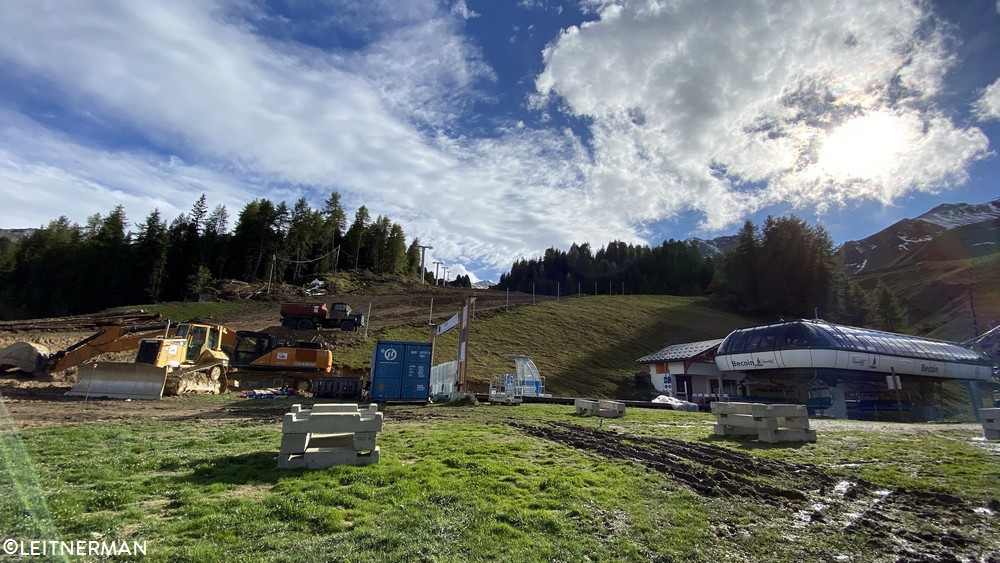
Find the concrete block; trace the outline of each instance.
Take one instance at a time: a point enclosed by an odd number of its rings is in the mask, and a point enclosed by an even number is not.
[[[310,449],[323,448],[333,448],[354,449],[354,434],[350,433],[340,433],[338,434],[311,434],[310,443]]]
[[[376,432],[358,432],[353,435],[353,448],[357,451],[373,451],[376,447]]]
[[[778,429],[778,419],[774,417],[758,417],[748,414],[717,414],[717,423],[720,425],[744,428],[750,428],[758,430],[767,429]]]
[[[752,409],[755,404],[753,403],[725,402],[716,401],[711,403],[711,412],[714,414],[751,414]]]
[[[294,454],[303,453],[308,447],[310,438],[310,434],[306,433],[284,433],[282,437],[280,453],[285,454]]]
[[[817,442],[816,433],[814,430],[792,429],[771,429],[767,430],[760,430],[758,436],[759,440],[768,443],[791,442]]]
[[[599,409],[599,403],[598,401],[583,399],[575,399],[574,403],[576,411],[576,414],[595,415]]]
[[[808,416],[807,408],[805,405],[789,404],[752,404],[750,415],[751,414],[758,417],[804,417]]]
[[[798,416],[794,417],[777,417],[778,425],[779,428],[804,429],[809,429],[809,418],[806,416]]]
[[[1000,430],[1000,419],[986,420],[985,418],[982,422],[982,426],[984,429],[995,430]]]
[[[984,409],[980,409],[980,417],[982,421],[982,425],[984,429],[996,430],[1000,430],[1000,408],[986,408]]]
[[[988,440],[1000,440],[1000,430],[995,430],[985,429],[984,432],[985,438]]]
[[[305,409],[303,409],[303,405],[299,404],[293,404],[291,407],[290,413],[298,413]]]
[[[380,449],[377,447],[369,453],[361,454],[351,449],[335,448],[319,448],[307,450],[304,455],[305,467],[311,469],[317,469],[324,468],[336,465],[365,465],[378,463],[380,455]]]
[[[320,413],[358,413],[360,410],[357,404],[348,404],[332,403],[330,404],[313,404],[311,411],[313,414]]]
[[[384,414],[380,412],[363,415],[356,411],[352,413],[346,412],[312,413],[304,412],[285,414],[283,420],[283,432],[290,433],[322,433],[326,434],[356,432],[378,432],[382,430]]]
[[[744,428],[717,424],[714,428],[714,434],[721,436],[758,436],[758,430],[751,428]]]
[[[621,402],[608,400],[598,400],[598,410],[597,415],[602,417],[613,418],[623,417],[625,414],[625,404]]]
[[[305,468],[306,466],[303,452],[299,454],[279,454],[278,461],[278,468],[287,469],[292,469]]]

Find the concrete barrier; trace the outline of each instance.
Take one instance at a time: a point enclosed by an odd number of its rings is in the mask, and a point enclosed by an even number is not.
[[[623,417],[625,414],[625,404],[619,401],[603,400],[575,399],[574,404],[577,415],[596,416],[611,418]]]
[[[982,426],[984,430],[984,435],[987,440],[1000,440],[1000,408],[989,408],[980,410],[982,422]]]
[[[377,411],[377,405],[373,404],[363,407],[353,404],[318,404],[311,407],[295,404],[283,419],[283,432],[278,462],[278,468],[303,468],[316,469],[339,465],[365,465],[379,462],[380,450],[376,443],[376,433],[382,430],[383,413]]]
[[[715,435],[728,436],[749,436],[756,435],[760,441],[769,443],[788,442],[816,442],[816,432],[810,429],[806,405],[717,402],[711,404],[713,414],[717,415],[717,423],[714,429]]]

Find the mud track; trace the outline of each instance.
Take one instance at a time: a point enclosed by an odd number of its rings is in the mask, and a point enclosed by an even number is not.
[[[830,473],[818,466],[775,461],[715,445],[664,438],[641,437],[566,423],[550,423],[545,426],[511,423],[517,428],[529,435],[616,460],[630,461],[671,477],[702,495],[710,497],[730,497],[780,509],[791,516],[788,526],[790,540],[816,534],[848,533],[859,537],[859,548],[867,557],[878,553],[877,560],[916,561],[1000,561],[1000,526],[997,521],[1000,502],[993,500],[986,506],[947,494],[899,488],[887,490],[862,479]],[[722,524],[719,535],[734,533],[733,526]]]

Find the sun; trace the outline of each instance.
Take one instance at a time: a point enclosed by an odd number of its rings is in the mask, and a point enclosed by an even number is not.
[[[827,137],[819,153],[818,166],[829,175],[842,179],[874,179],[894,168],[894,164],[906,148],[908,140],[908,128],[904,120],[898,116],[886,111],[876,111],[865,115],[850,119],[832,131]]]

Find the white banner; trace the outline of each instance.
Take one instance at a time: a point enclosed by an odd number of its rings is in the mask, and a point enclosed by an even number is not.
[[[457,312],[453,317],[448,320],[440,325],[436,326],[436,335],[440,336],[448,332],[453,329],[458,325],[459,319],[459,315]]]

